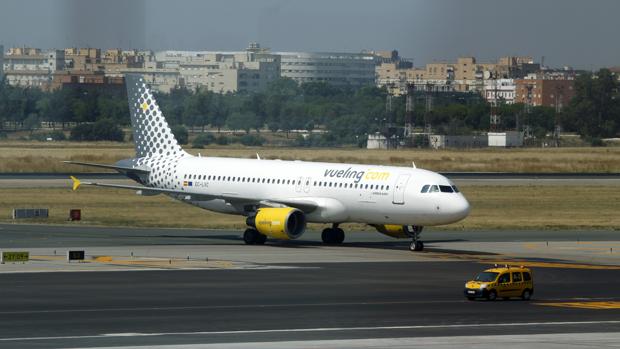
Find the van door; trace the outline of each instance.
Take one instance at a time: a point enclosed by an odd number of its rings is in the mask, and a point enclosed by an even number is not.
[[[404,195],[406,186],[410,176],[409,174],[401,174],[398,178],[395,185],[393,193],[393,204],[400,204],[400,205],[404,204]]]

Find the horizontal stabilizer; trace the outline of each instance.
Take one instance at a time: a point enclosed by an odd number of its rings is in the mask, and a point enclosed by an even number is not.
[[[116,170],[120,172],[131,172],[145,174],[149,174],[150,170],[144,168],[132,167],[120,166],[104,164],[91,163],[71,161],[63,161],[63,163],[78,165],[88,166],[93,167]]]

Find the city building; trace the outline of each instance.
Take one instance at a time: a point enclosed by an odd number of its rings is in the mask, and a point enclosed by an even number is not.
[[[524,132],[512,131],[508,131],[504,132],[488,132],[488,147],[519,147],[523,146],[524,136]]]
[[[65,59],[63,50],[56,50],[42,51],[36,48],[10,48],[3,61],[4,76],[8,84],[15,86],[32,87],[38,87],[44,90],[49,90],[52,80],[52,76],[54,72],[64,69]]]
[[[493,105],[503,104],[513,104],[515,100],[516,89],[516,85],[513,79],[489,79],[484,81],[484,86],[483,91],[484,97],[486,101]]]
[[[290,78],[299,83],[314,82],[325,82],[333,85],[342,86],[350,86],[357,87],[367,85],[371,85],[375,83],[375,56],[368,53],[350,53],[328,52],[317,53],[297,52],[276,52],[281,58],[281,76]]]
[[[61,89],[69,87],[75,87],[79,86],[81,87],[107,85],[114,85],[122,89],[124,82],[124,77],[106,77],[103,71],[87,71],[67,70],[65,71],[59,71],[54,73],[53,76],[50,89],[53,90]]]
[[[180,78],[185,87],[194,90],[200,88],[219,93],[240,92],[256,92],[264,90],[270,82],[277,80],[280,76],[280,56],[271,53],[254,42],[245,51],[233,52],[189,51],[164,51],[155,53],[155,59],[160,68],[177,70],[180,74]]]
[[[557,108],[560,110],[569,103],[571,99],[575,96],[574,83],[574,77],[569,74],[557,75],[559,74],[531,74],[523,79],[515,79],[516,86],[515,103],[522,103],[534,106],[544,106]]]

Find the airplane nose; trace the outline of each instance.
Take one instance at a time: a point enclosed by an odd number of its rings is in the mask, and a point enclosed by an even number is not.
[[[451,223],[459,221],[465,218],[469,215],[470,211],[470,204],[464,196],[460,195],[457,197],[452,197],[449,201],[445,202],[441,211],[444,217]]]
[[[461,195],[459,202],[457,205],[455,213],[462,219],[466,218],[469,215],[470,211],[470,205],[466,198],[465,197]]]

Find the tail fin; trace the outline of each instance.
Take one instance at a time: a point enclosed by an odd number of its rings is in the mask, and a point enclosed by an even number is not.
[[[140,74],[126,74],[125,79],[127,90],[128,102],[131,118],[136,155],[136,157],[171,156],[177,156],[185,153],[176,140],[158,105],[150,88],[146,83]]]

